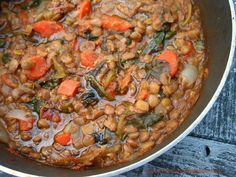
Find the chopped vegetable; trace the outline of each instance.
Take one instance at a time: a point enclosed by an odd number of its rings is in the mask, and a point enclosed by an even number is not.
[[[86,31],[84,34],[84,38],[91,41],[95,41],[99,38],[98,37],[93,35],[91,32],[92,31]]]
[[[4,126],[4,124],[3,126],[0,120],[0,142],[5,143],[9,143],[10,139],[9,134]]]
[[[102,18],[102,26],[105,30],[106,29],[118,32],[123,32],[133,27],[132,24],[125,20],[119,17],[115,16],[111,16],[103,15]]]
[[[42,38],[38,35],[35,34],[31,36],[28,36],[24,34],[25,35],[22,35],[24,39],[25,40],[30,42],[33,43],[33,46],[39,46],[41,44],[49,43],[47,42],[50,41],[46,38]]]
[[[49,79],[51,80],[44,81],[39,84],[42,88],[48,89],[51,90],[57,87],[61,81],[59,80],[61,79]]]
[[[8,64],[6,63],[10,62],[11,58],[9,53],[4,53],[2,57],[2,61],[4,64]]]
[[[138,128],[146,128],[150,127],[159,121],[163,119],[164,116],[162,114],[146,113],[147,114],[142,114],[133,118],[133,119],[128,120],[127,122],[128,126],[130,124]]]
[[[176,73],[178,71],[179,61],[177,56],[175,52],[168,50],[166,50],[160,54],[158,58],[158,60],[160,60],[168,62],[170,71],[170,75],[173,77]]]
[[[112,70],[111,71],[110,70],[104,79],[103,81],[103,85],[106,89],[108,86],[112,81],[113,79],[114,81],[115,76],[115,72],[116,71]]]
[[[21,6],[21,9],[27,10],[38,6],[41,4],[41,0],[32,0],[27,3],[29,4],[25,4]]]
[[[47,38],[54,34],[55,33],[63,31],[63,27],[60,23],[53,21],[42,20],[42,21],[37,22],[34,24],[33,25],[33,30],[38,33],[40,34],[40,36]]]
[[[204,41],[200,40],[194,42],[194,46],[195,50],[199,52],[204,50],[205,49],[204,45]]]
[[[2,75],[1,78],[1,79],[3,82],[4,83],[8,86],[14,89],[15,88],[17,87],[17,84],[12,80],[10,75],[6,73]]]
[[[85,0],[80,4],[79,15],[80,20],[81,19],[91,12],[92,10],[92,5],[90,0]]]
[[[39,100],[35,97],[33,97],[32,101],[27,103],[26,106],[27,106],[31,109],[32,109],[33,112],[37,113],[37,115],[40,115],[40,110],[43,104],[44,103],[40,100]]]
[[[104,145],[108,143],[107,137],[106,139],[104,132],[106,131],[102,132],[99,132],[101,133],[95,132],[93,134],[95,142],[96,143],[99,145]]]
[[[33,128],[33,124],[35,120],[36,119],[30,119],[26,121],[22,120],[19,121],[19,129],[22,131],[27,131],[32,129]]]
[[[90,75],[86,75],[86,77],[85,77],[87,81],[91,84],[91,87],[93,87],[101,97],[104,97],[110,101],[116,100],[115,99],[115,98],[105,91],[104,87],[96,80],[94,76]]]
[[[198,68],[197,70],[196,66],[190,64],[186,64],[185,63],[184,68],[181,73],[180,76],[182,77],[183,81],[184,82],[188,84],[189,85],[193,84],[196,80],[198,76]]]
[[[122,90],[126,89],[129,85],[132,80],[132,78],[130,74],[127,74],[127,76],[126,74],[122,80],[119,80],[119,85],[121,89]]]
[[[59,134],[55,136],[55,142],[61,145],[66,146],[67,146],[71,139],[71,134],[69,133],[62,133],[64,134]]]
[[[28,120],[27,115],[28,114],[24,111],[20,109],[12,109],[14,110],[10,110],[6,115],[6,119],[7,118],[13,119],[11,118],[15,119],[27,121]]]
[[[63,95],[71,97],[76,95],[75,94],[77,93],[77,90],[80,85],[81,84],[77,81],[71,80],[66,80],[62,82],[59,87],[57,93]]]
[[[193,11],[192,7],[193,9],[192,4],[191,2],[189,3],[188,4],[188,9],[187,18],[186,16],[185,20],[182,25],[184,26],[188,24],[191,19],[192,15],[192,11]]]
[[[82,66],[89,68],[94,68],[95,66],[95,62],[98,58],[97,54],[95,52],[87,50],[87,51],[82,52],[80,55],[80,62]]]
[[[92,89],[89,89],[91,90],[87,90],[83,95],[82,93],[81,99],[82,97],[82,102],[84,106],[84,107],[88,107],[90,105],[94,105],[98,103],[99,99],[99,98],[96,92]]]
[[[142,89],[139,93],[137,99],[139,99],[144,100],[148,97],[149,93],[147,89]]]
[[[38,56],[34,56],[30,58],[30,61],[35,64],[34,65],[31,69],[26,70],[26,69],[24,70],[26,75],[28,78],[29,79],[33,81],[37,80],[43,77],[47,72],[49,68],[48,67],[45,59],[43,58],[45,57]]]
[[[65,77],[66,75],[65,71],[62,65],[58,63],[56,59],[54,57],[53,62],[54,69],[56,70],[56,72],[53,76],[54,79],[61,79]]]

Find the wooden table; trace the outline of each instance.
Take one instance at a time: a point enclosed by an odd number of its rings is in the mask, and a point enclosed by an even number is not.
[[[169,177],[182,176],[186,177],[199,176],[221,176],[236,177],[236,53],[235,55],[233,65],[229,76],[223,90],[220,95],[217,101],[201,123],[195,128],[193,132],[174,147],[167,152],[151,162],[141,167],[121,175],[118,177],[141,177],[160,176]],[[12,176],[0,172],[0,177],[10,177]],[[234,0],[235,4],[236,7],[236,0]]]

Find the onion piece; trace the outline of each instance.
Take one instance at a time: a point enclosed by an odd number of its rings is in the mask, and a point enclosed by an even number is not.
[[[190,64],[186,64],[185,63],[184,68],[182,71],[180,75],[182,79],[182,81],[188,85],[188,86],[193,84],[196,80],[198,76],[198,68],[197,70],[196,66]]]
[[[0,142],[8,144],[7,143],[9,142],[10,138],[9,139],[9,134],[6,129],[2,124],[0,120]]]
[[[10,111],[6,114],[6,118],[12,118],[20,120],[24,120],[25,121],[29,120],[29,118],[27,118],[27,113],[25,111],[18,109],[14,109]]]

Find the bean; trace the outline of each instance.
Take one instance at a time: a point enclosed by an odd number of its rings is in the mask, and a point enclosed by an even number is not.
[[[50,156],[51,153],[52,155],[52,147],[50,146],[48,147],[42,147],[41,150],[42,155],[48,157],[46,156]]]
[[[132,37],[130,38],[136,41],[140,41],[142,37],[142,36],[139,32],[133,31],[135,32],[131,33],[130,37]]]
[[[95,43],[92,41],[86,41],[82,43],[80,47],[80,51],[83,51],[81,52],[88,50],[94,50],[95,48]]]
[[[73,62],[73,60],[72,56],[68,55],[62,55],[60,58],[61,61],[65,64],[69,64]]]
[[[36,152],[30,152],[29,155],[30,158],[36,159],[40,159],[41,157],[40,153]]]
[[[139,132],[132,132],[134,133],[129,133],[128,136],[129,138],[134,139],[138,138],[139,136]]]
[[[169,120],[166,124],[166,128],[170,130],[175,130],[176,129],[178,125],[178,121],[174,119],[173,120]]]
[[[148,141],[142,144],[141,145],[141,151],[146,152],[152,148],[155,144],[154,141]]]
[[[126,109],[124,105],[120,105],[116,107],[115,113],[118,115],[122,115],[125,111],[125,109]]]
[[[157,106],[160,102],[159,98],[155,95],[149,95],[148,100],[148,102],[151,108],[152,107],[153,108]]]
[[[83,143],[86,147],[87,146],[91,145],[95,143],[94,137],[91,135],[85,135],[85,137],[83,139]]]
[[[104,126],[106,127],[111,131],[116,131],[117,127],[117,123],[116,119],[112,117],[108,117],[104,122]]]
[[[127,141],[127,145],[128,143],[131,147],[135,147],[134,148],[138,146],[135,140],[128,138]]]
[[[32,139],[32,136],[30,132],[28,132],[22,131],[20,134],[22,140],[24,141],[28,141]]]
[[[26,154],[28,154],[33,151],[32,148],[25,146],[21,148],[21,153]]]
[[[19,62],[15,59],[14,59],[10,61],[8,67],[9,72],[14,73],[17,69],[19,65]]]
[[[122,59],[125,60],[133,59],[135,57],[135,53],[130,52],[126,52],[122,55]]]
[[[33,138],[33,142],[37,144],[41,142],[41,140],[42,140],[40,136],[37,136]]]
[[[165,98],[161,100],[161,103],[164,108],[168,111],[171,110],[173,106],[172,105],[171,100],[169,98]]]
[[[146,102],[142,100],[138,100],[135,104],[135,108],[140,111],[143,112],[148,112],[149,110],[149,104]]]
[[[35,66],[35,63],[28,59],[25,59],[21,60],[21,68],[24,69],[28,70]]]
[[[39,119],[37,125],[39,129],[46,129],[50,128],[50,124],[49,124],[48,120],[44,119]]]
[[[169,85],[170,83],[171,78],[169,74],[167,73],[162,73],[160,76],[160,82],[164,85]]]
[[[160,90],[160,86],[157,82],[153,81],[152,81],[149,86],[150,93],[154,94],[158,94]]]
[[[129,125],[125,127],[124,130],[126,133],[133,133],[138,131],[139,130],[135,127],[131,125]]]
[[[158,130],[159,130],[165,127],[166,123],[163,121],[159,121],[158,123],[154,124],[153,129]]]
[[[108,115],[112,115],[116,112],[115,111],[114,107],[110,105],[106,105],[105,108],[104,112],[106,112],[104,113]]]
[[[133,153],[131,152],[133,152],[133,148],[131,147],[129,146],[131,145],[124,144],[123,148],[125,152]]]
[[[150,135],[150,140],[153,141],[154,141],[158,140],[161,135],[159,132],[152,132],[151,137]]]
[[[142,143],[146,142],[149,138],[149,133],[147,131],[144,131],[140,132],[140,134],[139,139],[141,143]]]
[[[180,110],[173,109],[169,114],[169,118],[172,119],[178,119],[180,115]]]

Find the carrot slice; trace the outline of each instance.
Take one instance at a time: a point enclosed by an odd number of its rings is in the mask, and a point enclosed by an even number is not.
[[[19,129],[22,131],[27,131],[32,129],[33,128],[33,124],[35,120],[36,119],[31,119],[27,121],[21,120],[19,122]]]
[[[89,0],[85,0],[80,4],[79,17],[81,19],[91,12],[92,8],[91,1]]]
[[[63,31],[63,27],[60,23],[53,21],[52,21],[43,20],[38,22],[34,24],[33,25],[33,30],[38,33],[41,34],[39,35],[46,38],[49,37],[55,33],[62,31]]]
[[[44,76],[47,72],[49,68],[48,67],[45,59],[43,58],[45,57],[38,56],[34,56],[30,59],[34,64],[34,65],[31,69],[25,70],[24,70],[26,75],[28,78],[29,79],[33,81],[37,80]]]
[[[102,18],[102,27],[105,29],[107,29],[118,32],[122,32],[127,30],[133,27],[132,24],[131,24],[127,21],[119,17],[115,16],[111,16],[103,15]]]
[[[170,74],[172,78],[176,73],[178,71],[179,61],[177,56],[175,52],[168,50],[166,50],[162,52],[158,58],[158,60],[160,60],[168,62],[170,70]]]
[[[143,89],[139,92],[138,99],[144,100],[148,97],[149,93],[147,89]]]
[[[80,62],[82,66],[89,68],[94,68],[95,66],[95,62],[98,58],[97,54],[95,52],[87,50],[87,51],[82,52],[80,55]]]
[[[59,134],[55,136],[55,142],[64,146],[68,145],[68,144],[71,139],[71,134],[69,133],[62,133],[64,134]]]
[[[66,80],[62,82],[59,87],[57,93],[63,95],[68,96],[70,97],[75,95],[79,86],[80,86],[80,83],[78,81],[70,80]]]
[[[6,73],[2,75],[1,78],[1,79],[3,82],[4,83],[8,86],[14,89],[15,88],[17,87],[17,84],[13,82],[15,81],[12,81],[9,75],[9,74]]]

